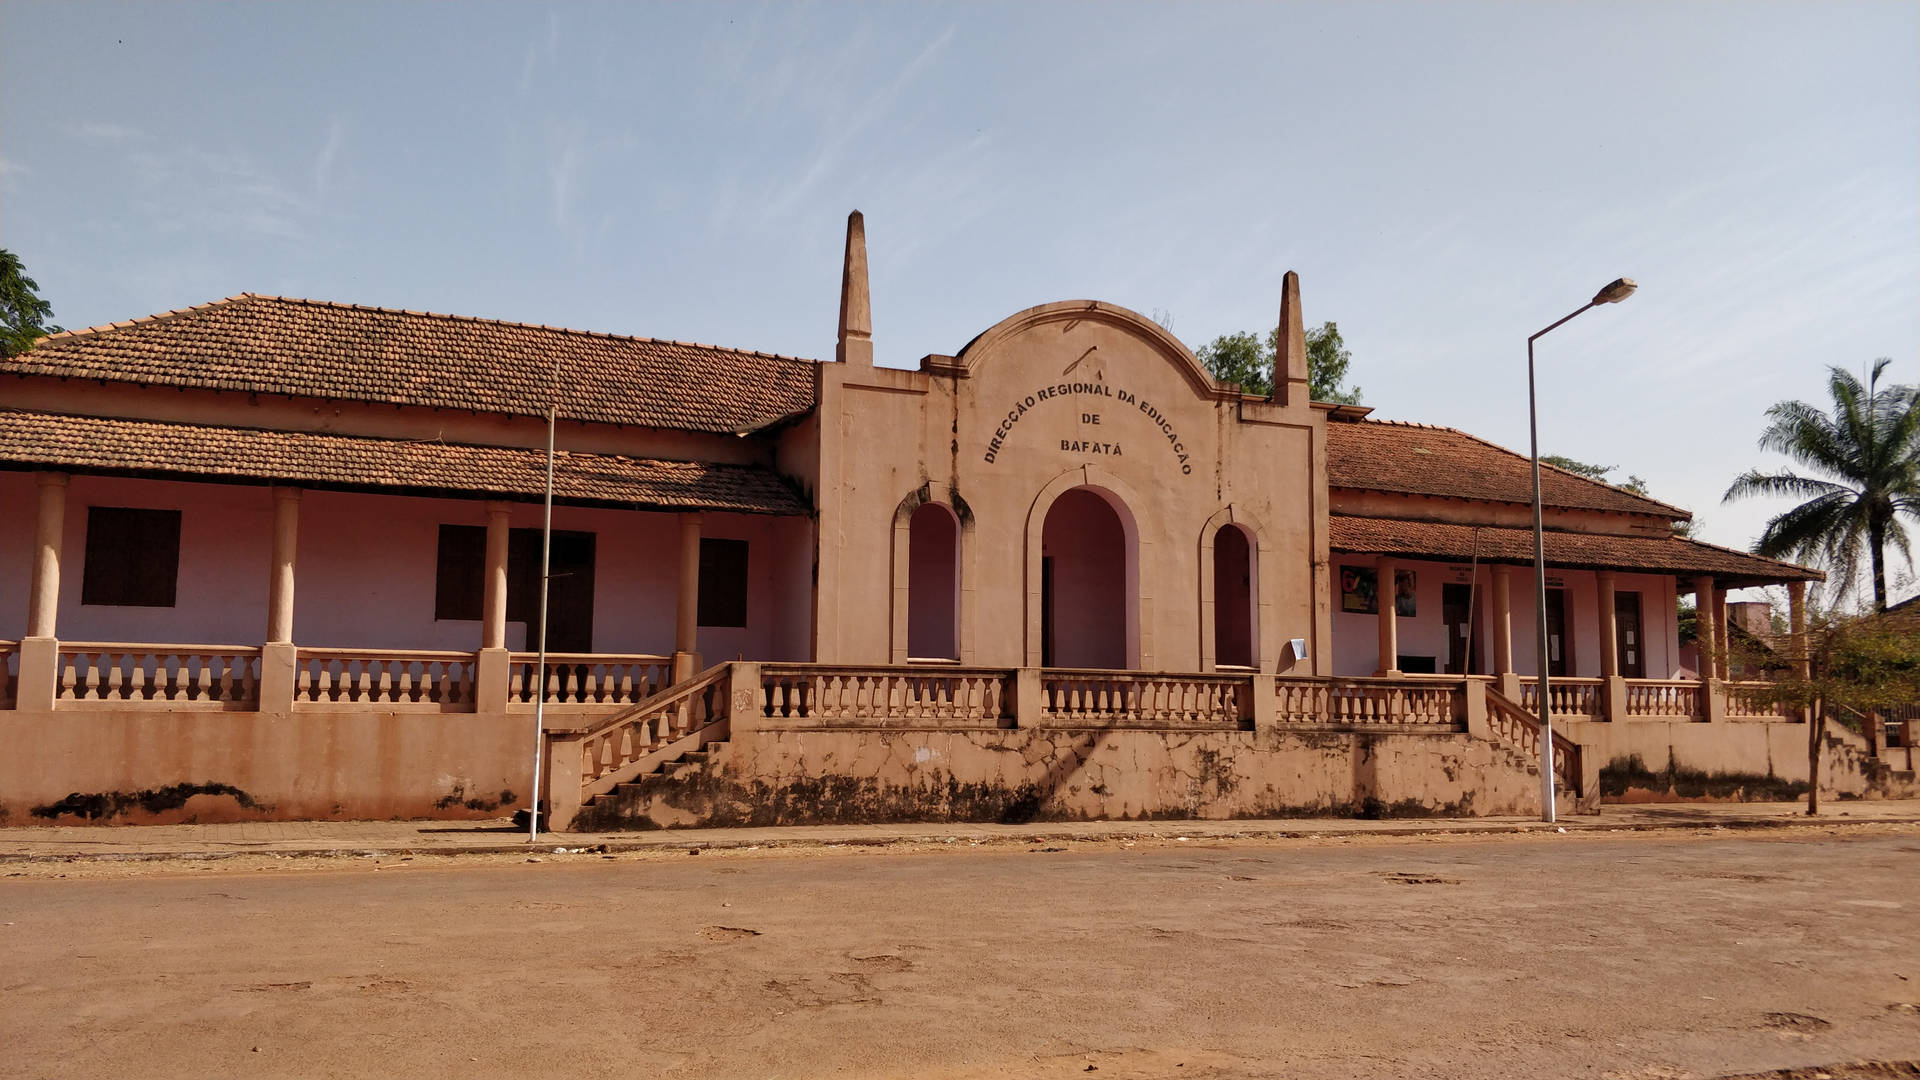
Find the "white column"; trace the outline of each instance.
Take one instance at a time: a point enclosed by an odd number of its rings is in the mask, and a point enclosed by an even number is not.
[[[476,712],[484,714],[497,714],[507,710],[511,695],[512,661],[506,646],[506,627],[511,503],[489,502],[484,505],[487,517],[483,577],[482,639],[475,670],[475,694]],[[525,666],[531,679],[537,683],[540,677],[531,673],[532,663]]]
[[[27,637],[55,637],[60,583],[60,563],[68,476],[62,473],[41,473],[37,475],[38,491],[36,534],[29,601]]]
[[[1512,567],[1504,565],[1495,565],[1491,567],[1492,591],[1492,631],[1494,642],[1494,673],[1499,691],[1513,700],[1518,700],[1519,686],[1513,663],[1511,592]]]
[[[22,711],[52,710],[58,688],[59,649],[56,636],[61,552],[68,476],[61,473],[42,473],[38,475],[37,517],[28,606],[27,635],[20,643],[14,707]]]
[[[698,670],[697,630],[701,528],[698,514],[687,513],[680,516],[679,586],[676,625],[675,653],[673,659],[675,681],[688,678]]]
[[[1396,676],[1400,674],[1397,664],[1397,613],[1395,605],[1396,588],[1394,559],[1380,556],[1376,561],[1376,593],[1379,661],[1376,674],[1384,676]]]
[[[482,649],[504,649],[506,629],[510,506],[503,502],[488,502],[485,507],[487,516],[484,571]]]
[[[1618,675],[1618,647],[1616,617],[1616,595],[1615,574],[1610,571],[1597,571],[1596,575],[1597,583],[1597,617],[1601,650],[1601,675],[1606,678],[1612,678]]]
[[[266,641],[272,643],[292,643],[299,508],[302,494],[301,488],[275,487],[273,491],[274,511],[269,590],[269,606]]]

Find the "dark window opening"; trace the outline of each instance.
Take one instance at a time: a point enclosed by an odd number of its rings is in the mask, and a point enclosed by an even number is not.
[[[591,651],[596,535],[590,532],[554,530],[550,569],[548,646],[550,651],[581,652]],[[436,575],[435,620],[481,620],[484,616],[486,529],[482,526],[440,525]],[[529,632],[529,648],[535,647],[539,610],[542,529],[514,527],[508,534],[506,621],[525,623]]]
[[[439,528],[434,619],[439,620],[480,620],[483,616],[486,529],[482,527],[442,524]]]
[[[748,542],[741,540],[702,538],[700,549],[697,618],[698,625],[706,627],[730,627],[743,628],[747,625],[748,559]]]
[[[82,585],[82,604],[108,606],[175,607],[176,598],[181,519],[181,511],[89,506]]]

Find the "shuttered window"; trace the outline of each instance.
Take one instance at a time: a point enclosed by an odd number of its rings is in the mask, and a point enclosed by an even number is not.
[[[89,506],[82,588],[82,605],[157,607],[175,607],[180,545],[181,511]]]

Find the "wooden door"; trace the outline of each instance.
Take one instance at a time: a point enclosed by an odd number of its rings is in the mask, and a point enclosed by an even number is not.
[[[1571,643],[1567,633],[1567,595],[1565,589],[1548,589],[1546,595],[1549,662],[1548,670],[1549,676],[1569,676]]]
[[[1620,675],[1627,678],[1645,678],[1645,653],[1642,623],[1641,596],[1636,592],[1616,592],[1615,599],[1617,670]]]
[[[1443,584],[1443,617],[1448,639],[1448,658],[1446,671],[1450,674],[1471,674],[1480,667],[1480,652],[1477,637],[1470,622],[1474,614],[1472,610],[1474,602],[1472,585],[1464,584]]]

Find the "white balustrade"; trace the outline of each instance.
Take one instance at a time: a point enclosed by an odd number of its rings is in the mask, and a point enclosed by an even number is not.
[[[1095,726],[1239,728],[1252,726],[1251,679],[1245,676],[1155,675],[1108,672],[1062,672],[1050,670],[1042,673],[1043,706],[1050,722]]]
[[[812,665],[765,665],[762,669],[762,713],[767,718],[830,724],[915,726],[948,723],[957,726],[997,726],[1009,719],[1007,685],[1012,673],[1004,670],[821,667]]]
[[[62,701],[96,701],[150,703],[193,703],[228,706],[257,704],[260,649],[237,646],[198,646],[61,642],[58,653],[58,699]]]
[[[368,704],[456,711],[473,708],[475,654],[464,652],[424,652],[399,650],[302,649],[298,649],[294,686],[294,700],[297,705],[344,704]]]
[[[1690,720],[1700,715],[1699,700],[1700,685],[1697,681],[1628,679],[1626,683],[1626,715],[1631,718],[1665,718]]]
[[[634,704],[657,694],[672,684],[672,658],[655,655],[577,654],[548,653],[544,677],[537,680],[544,688],[547,704]],[[515,653],[509,668],[508,701],[518,703],[534,702],[538,654]]]
[[[1464,694],[1464,679],[1337,679],[1279,678],[1275,680],[1276,705],[1274,719],[1279,724],[1342,725],[1419,725],[1456,730],[1464,708],[1456,703],[1457,696]]]

